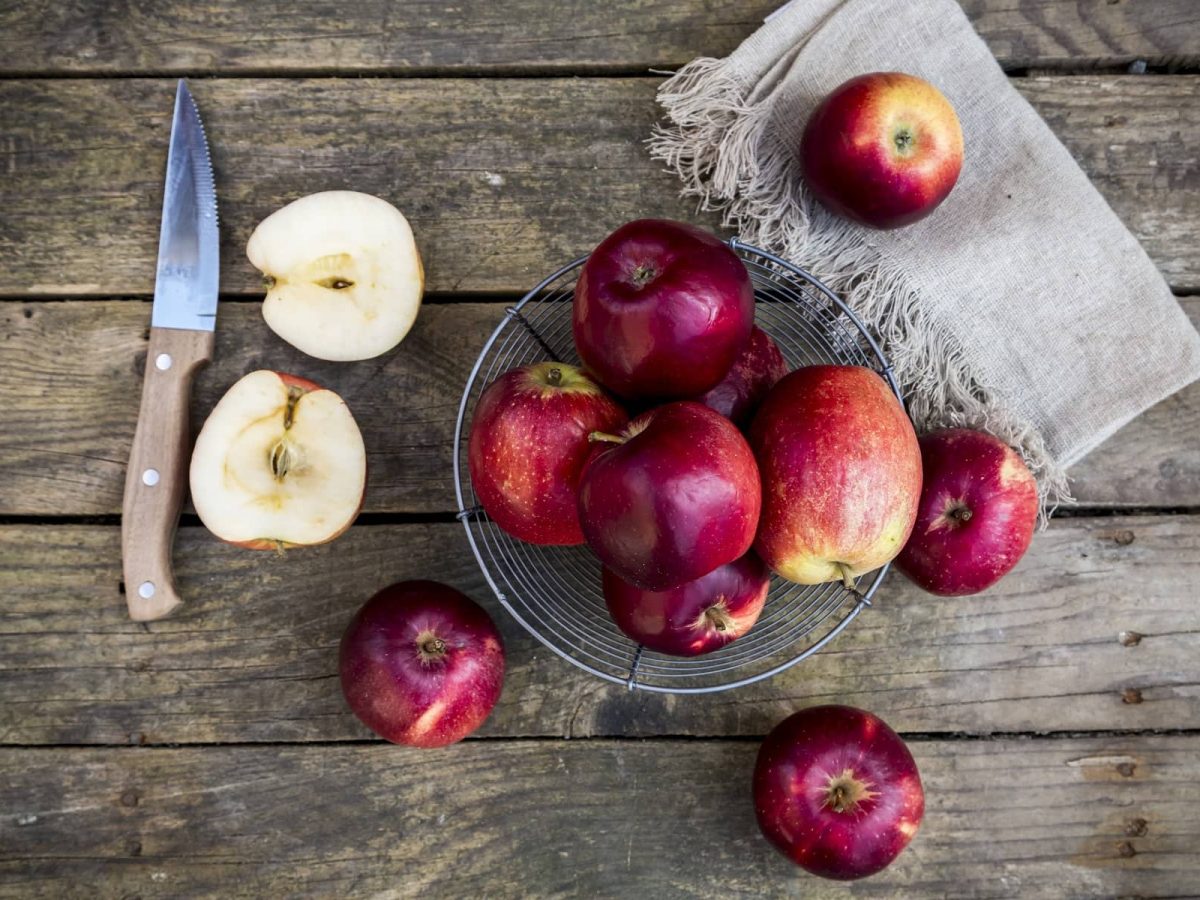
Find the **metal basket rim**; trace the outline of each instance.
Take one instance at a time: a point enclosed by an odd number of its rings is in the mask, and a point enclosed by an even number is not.
[[[568,272],[583,265],[589,257],[585,254],[560,267],[533,287],[515,304],[508,307],[478,353],[464,387],[457,414],[454,432],[452,462],[457,510],[456,518],[461,521],[476,562],[498,601],[523,629],[556,655],[578,668],[608,682],[647,692],[669,694],[706,694],[735,689],[768,679],[792,667],[820,650],[841,633],[871,601],[890,568],[890,562],[875,570],[874,580],[865,591],[855,591],[859,601],[835,626],[798,654],[765,671],[733,681],[720,684],[690,687],[641,683],[635,680],[643,646],[636,645],[629,677],[620,678],[571,655],[553,643],[523,617],[497,583],[484,559],[471,526],[471,517],[478,509],[466,507],[463,492],[463,475],[460,457],[467,406],[481,368],[497,339],[525,305]],[[757,255],[789,271],[816,289],[850,320],[868,344],[879,364],[878,372],[888,383],[901,405],[906,406],[892,368],[878,343],[856,313],[829,288],[809,272],[772,253],[733,237],[724,242],[733,250]]]

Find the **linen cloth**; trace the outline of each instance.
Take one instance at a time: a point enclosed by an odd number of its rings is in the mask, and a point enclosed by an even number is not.
[[[1040,482],[1043,504],[1069,499],[1066,469],[1135,416],[1200,376],[1200,339],[1156,268],[1039,115],[1015,90],[955,0],[795,0],[777,11],[727,59],[695,59],[661,86],[658,97],[667,117],[649,141],[651,153],[683,178],[683,193],[719,210],[742,238],[801,265],[842,295],[881,337],[919,429],[945,424],[983,427],[1020,449]],[[960,181],[944,203],[925,220],[893,231],[874,231],[836,218],[811,199],[800,179],[796,157],[807,115],[832,89],[851,77],[874,71],[904,71],[930,81],[948,97],[960,119],[966,145]]]

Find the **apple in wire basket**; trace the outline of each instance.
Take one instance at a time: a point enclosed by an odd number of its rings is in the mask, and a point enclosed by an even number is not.
[[[729,420],[707,407],[691,401],[678,401],[648,410],[616,434],[593,433],[590,438],[598,445],[584,468],[579,487],[580,523],[588,545],[604,564],[623,580],[645,590],[663,591],[700,577],[746,554],[754,540],[762,499],[758,468],[746,439]]]
[[[752,331],[749,341],[735,359],[731,367],[719,383],[695,399],[725,416],[741,429],[745,430],[768,392],[789,370],[781,351],[772,338],[757,325]]]
[[[362,505],[366,484],[367,464],[363,439],[351,412],[340,396],[301,377],[262,369],[244,376],[225,393],[204,423],[194,447],[189,472],[192,501],[203,524],[221,540],[257,550],[319,544],[333,540],[350,527]]]
[[[591,450],[589,434],[618,430],[628,421],[625,413],[597,383],[576,367],[558,362],[542,362],[509,370],[490,384],[481,395],[472,418],[468,444],[468,460],[472,486],[487,515],[505,532],[524,541],[541,545],[577,545],[585,541],[579,521],[577,490],[581,472]]]
[[[748,433],[763,477],[763,508],[755,549],[768,565],[786,579],[806,585],[840,580],[852,589],[857,577],[889,562],[901,551],[913,528],[922,482],[921,456],[915,431],[902,405],[883,378],[873,370],[858,366],[819,365],[799,368],[780,380],[762,402]]]
[[[606,388],[629,400],[659,401],[692,397],[709,390],[722,380],[749,339],[754,317],[754,291],[749,273],[738,255],[717,237],[694,226],[668,220],[644,219],[627,223],[605,238],[590,254],[578,277],[572,307],[574,341],[584,365]]]
[[[770,586],[770,573],[755,553],[751,552],[694,580],[664,591],[648,591],[630,584],[605,567],[602,574],[602,589],[608,611],[619,628],[630,638],[652,650],[678,656],[690,657],[712,652],[745,635],[759,620]]]

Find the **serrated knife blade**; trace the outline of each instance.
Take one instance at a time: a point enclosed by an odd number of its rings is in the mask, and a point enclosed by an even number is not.
[[[182,603],[175,584],[172,561],[173,542],[188,478],[190,403],[192,381],[197,370],[212,358],[218,293],[219,245],[216,195],[208,145],[197,107],[184,80],[178,81],[168,154],[155,288],[141,402],[126,475],[122,512],[122,551],[125,592],[130,616],[138,622],[161,618],[176,610]]]
[[[180,79],[177,88],[168,156],[152,318],[152,326],[157,327],[210,331],[214,329],[218,294],[219,248],[217,203],[208,144],[199,112],[185,81]]]

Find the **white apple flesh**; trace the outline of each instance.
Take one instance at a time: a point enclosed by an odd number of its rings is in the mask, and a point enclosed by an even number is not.
[[[189,470],[192,501],[203,524],[220,539],[253,549],[276,549],[329,542],[347,529],[361,508],[366,482],[366,451],[359,429],[347,405],[336,393],[294,376],[264,370],[250,373],[235,383],[216,405],[197,438]]]
[[[277,335],[306,354],[323,360],[349,361],[373,358],[393,349],[409,332],[419,311],[425,281],[421,260],[409,222],[393,205],[377,197],[353,191],[327,191],[300,198],[267,217],[256,227],[247,244],[247,258],[265,275],[268,289],[262,310],[265,321]]]

